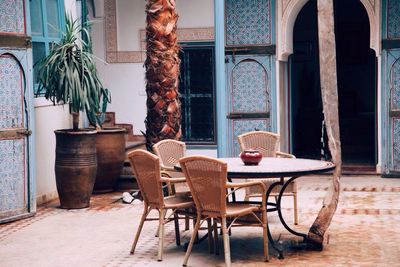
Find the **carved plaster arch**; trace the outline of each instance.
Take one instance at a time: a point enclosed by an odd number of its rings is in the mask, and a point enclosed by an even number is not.
[[[287,61],[289,56],[293,53],[293,31],[295,22],[300,11],[309,0],[283,0],[278,2],[278,60],[283,61]],[[366,11],[369,19],[370,27],[370,48],[374,50],[377,56],[380,55],[380,41],[379,43],[380,29],[379,25],[380,17],[380,0],[360,0]]]

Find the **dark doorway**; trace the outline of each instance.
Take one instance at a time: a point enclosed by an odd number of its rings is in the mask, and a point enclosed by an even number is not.
[[[348,165],[365,166],[374,166],[376,158],[375,124],[376,116],[376,61],[374,51],[369,48],[369,19],[364,7],[359,0],[335,0],[334,4],[338,78],[339,109],[343,162]],[[326,138],[320,138],[323,134],[323,122],[322,105],[320,89],[317,20],[317,0],[311,0],[303,7],[296,20],[293,39],[294,45],[294,53],[289,59],[290,73],[291,145],[292,152],[298,157],[313,158],[318,159],[328,155]]]

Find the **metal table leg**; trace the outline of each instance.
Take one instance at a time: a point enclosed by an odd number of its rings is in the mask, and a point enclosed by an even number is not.
[[[307,237],[307,235],[303,233],[298,232],[289,227],[285,221],[282,215],[281,204],[282,197],[287,187],[294,179],[299,178],[297,177],[291,177],[285,184],[284,181],[281,189],[279,193],[278,199],[276,204],[277,208],[278,215],[280,220],[282,224],[288,231],[294,235],[301,236],[303,237],[303,241],[305,241]]]
[[[280,259],[284,259],[283,253],[283,249],[277,247],[271,233],[269,227],[268,223],[267,225],[267,230],[268,238],[269,242],[273,248],[274,249],[278,252],[278,258]],[[271,193],[275,186],[282,185],[284,184],[284,179],[282,178],[277,182],[271,184],[266,193],[266,199],[268,200],[269,197]],[[280,209],[280,205],[278,205],[278,201],[275,205],[275,203],[271,203],[267,201],[267,206],[270,205],[274,206],[274,208],[268,209],[267,207],[267,212],[276,211],[279,213]]]

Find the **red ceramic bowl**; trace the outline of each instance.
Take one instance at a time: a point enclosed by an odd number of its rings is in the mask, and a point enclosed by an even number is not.
[[[239,155],[241,159],[245,165],[258,165],[259,163],[262,159],[262,154],[257,150],[252,150],[248,149],[250,150],[245,150],[242,152]]]

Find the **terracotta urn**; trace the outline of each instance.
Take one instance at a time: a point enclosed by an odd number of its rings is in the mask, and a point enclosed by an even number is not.
[[[260,161],[261,161],[263,156],[262,155],[258,150],[253,150],[250,149],[242,151],[239,156],[245,165],[258,165]]]
[[[97,159],[98,166],[96,178],[93,189],[93,193],[102,193],[114,191],[114,189],[120,176],[123,166],[125,158],[125,134],[126,130],[122,128],[108,127],[97,131],[96,143]]]
[[[97,131],[88,129],[75,131],[67,129],[67,130],[55,130],[56,140],[56,152],[55,167],[56,185],[60,203],[60,207],[64,209],[77,209],[89,207],[92,193],[97,171],[96,140]]]

